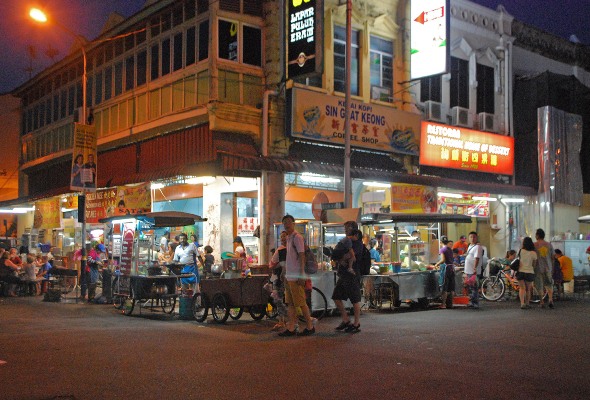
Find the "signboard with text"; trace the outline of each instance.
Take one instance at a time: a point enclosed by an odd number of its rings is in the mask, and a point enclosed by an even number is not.
[[[133,264],[133,249],[135,234],[135,222],[126,222],[124,224],[122,238],[121,243],[120,266],[120,270],[123,275],[128,275],[131,273]]]
[[[350,114],[351,132],[351,145],[385,152],[398,153],[410,155],[418,155],[420,121],[420,115],[402,111],[389,107],[352,100]],[[343,145],[345,136],[345,102],[344,98],[324,94],[304,89],[294,88],[292,92],[292,118],[291,135],[297,137]]]
[[[502,175],[514,175],[514,139],[511,137],[454,126],[443,125],[423,120],[421,130],[420,161],[421,165],[497,174]]]
[[[488,196],[485,194],[462,194],[462,198],[459,198],[439,196],[438,201],[438,205],[439,213],[444,214],[465,215],[473,217],[478,217],[489,218],[489,202],[486,200],[476,200],[472,198],[475,196],[483,197]]]
[[[417,185],[396,183],[391,183],[391,213],[432,213],[436,212],[437,206],[436,189],[433,187]]]
[[[35,202],[35,208],[33,228],[38,229],[47,229],[60,228],[61,224],[61,198],[56,197],[46,200],[42,200]]]
[[[292,79],[296,77],[316,73],[321,73],[323,64],[322,56],[323,52],[323,0],[287,0],[287,21],[286,25],[287,51],[287,68],[288,78]]]
[[[86,195],[86,223],[97,223],[100,219],[108,217],[130,214],[137,214],[146,213],[151,211],[151,199],[150,184],[146,183],[138,186],[122,186],[101,190]]]
[[[450,31],[449,26],[450,19],[449,14],[449,0],[412,0],[410,8],[411,47],[410,52],[410,79],[414,80],[434,75],[441,74],[448,72],[449,61],[450,57],[449,42]]]

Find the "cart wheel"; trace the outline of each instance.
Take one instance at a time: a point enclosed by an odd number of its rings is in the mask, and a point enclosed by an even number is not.
[[[164,313],[172,314],[174,312],[176,304],[176,297],[165,297],[160,299],[160,301],[161,307]]]
[[[136,301],[133,297],[132,293],[131,296],[127,297],[124,298],[124,302],[122,308],[123,314],[128,316],[132,314]]]
[[[263,305],[254,305],[249,308],[249,311],[251,318],[257,321],[262,319],[266,314],[266,307]]]
[[[200,293],[196,293],[193,297],[192,311],[194,317],[197,322],[203,322],[207,318],[208,312],[208,308],[205,300]]]
[[[125,296],[117,295],[116,294],[113,298],[113,305],[116,309],[121,310],[123,307],[125,303]]]
[[[213,298],[211,308],[211,312],[214,318],[217,323],[224,323],[227,319],[229,315],[229,308],[227,300],[225,296],[221,293],[216,293]]]
[[[243,309],[241,308],[231,308],[229,311],[229,317],[233,320],[237,320],[241,317],[243,313]]]

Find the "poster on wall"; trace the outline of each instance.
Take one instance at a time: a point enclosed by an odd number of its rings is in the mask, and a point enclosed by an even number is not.
[[[393,183],[391,186],[391,213],[435,213],[437,209],[437,204],[436,189],[433,187],[408,184]]]
[[[423,121],[421,129],[421,139],[419,163],[422,165],[505,175],[514,175],[514,139],[511,137],[454,126],[450,126],[427,121]]]
[[[10,237],[17,238],[17,216],[13,214],[4,214],[0,219],[0,237],[6,238]]]
[[[61,228],[61,198],[51,198],[53,199],[43,200],[35,202],[35,210],[34,215],[33,228],[40,229],[46,229]]]
[[[434,75],[447,73],[449,69],[450,49],[448,40],[450,31],[449,26],[450,21],[449,12],[449,0],[412,0],[410,8],[411,49],[410,50],[410,79],[414,80]]]
[[[73,154],[71,174],[70,189],[74,191],[88,191],[92,192],[96,191],[96,181],[97,167],[96,163],[97,157],[97,139],[95,126],[91,125],[75,124],[74,133],[74,139]]]
[[[237,235],[246,237],[250,236],[254,236],[254,232],[257,226],[259,225],[258,218],[254,217],[238,217],[237,231]]]
[[[486,194],[462,194],[461,198],[438,196],[438,207],[439,213],[444,214],[467,215],[466,216],[488,218],[489,216],[489,201],[474,199],[474,197],[478,198],[490,196]]]
[[[352,146],[392,153],[418,156],[419,146],[420,115],[402,111],[380,105],[352,100],[351,105],[350,116],[351,132],[350,137]],[[299,88],[292,88],[292,113],[291,136],[341,145],[345,143],[345,99]]]
[[[100,219],[114,216],[139,214],[146,213],[151,211],[151,199],[150,184],[146,183],[135,186],[120,186],[103,190],[99,190],[94,193],[88,193],[86,197],[86,219],[87,223],[97,223]]]

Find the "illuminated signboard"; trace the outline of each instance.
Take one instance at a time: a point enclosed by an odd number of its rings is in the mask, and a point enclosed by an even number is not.
[[[514,175],[514,139],[510,137],[452,126],[423,121],[421,126],[420,163],[422,165],[490,173],[505,175]]]
[[[287,30],[286,34],[287,42],[287,61],[288,65],[287,70],[288,78],[292,78],[309,74],[322,72],[323,34],[322,24],[323,18],[323,0],[287,0],[287,21],[286,26]]]
[[[477,200],[473,197],[489,197],[489,194],[467,194],[463,193],[461,198],[438,196],[438,212],[442,214],[467,215],[467,216],[476,217],[489,218],[489,202],[485,200]]]
[[[449,23],[449,0],[412,0],[410,13],[411,39],[410,62],[410,79],[413,80],[429,76],[448,72],[449,58],[449,40],[450,36]]]

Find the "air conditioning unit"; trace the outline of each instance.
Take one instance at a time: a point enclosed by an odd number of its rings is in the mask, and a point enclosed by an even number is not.
[[[442,103],[437,102],[429,100],[424,102],[424,118],[430,121],[445,122],[445,116],[443,113],[443,107]]]
[[[478,114],[479,128],[481,131],[497,132],[496,123],[496,119],[494,114],[482,112]]]
[[[377,86],[371,86],[371,99],[373,100],[377,100],[385,102],[390,102],[390,104],[393,100],[392,93],[392,89],[387,87]]]
[[[471,128],[473,125],[471,115],[469,109],[457,106],[451,108],[451,124],[455,126],[459,126]]]

